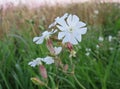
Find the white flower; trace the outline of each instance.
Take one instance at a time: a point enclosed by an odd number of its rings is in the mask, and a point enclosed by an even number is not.
[[[112,47],[110,47],[109,50],[113,51],[115,49]]]
[[[110,35],[108,37],[108,41],[111,42],[113,37]]]
[[[45,39],[49,39],[50,36],[58,30],[53,30],[50,32],[46,31],[42,33],[42,36],[38,37],[34,37],[33,39],[33,43],[34,42],[37,44],[42,44],[44,40]]]
[[[32,66],[30,67],[36,67],[34,66],[38,65],[42,64],[41,60],[42,62],[43,58],[36,58],[36,59],[28,63],[28,65]]]
[[[89,48],[84,49],[88,52],[90,52],[92,50]]]
[[[47,64],[51,64],[54,63],[54,59],[52,57],[48,56],[44,58],[37,58],[34,60],[28,63],[28,65],[32,66],[30,67],[35,67],[35,66],[43,64],[41,63],[44,62]]]
[[[101,46],[97,45],[96,44],[96,48],[99,48]]]
[[[85,49],[86,51],[85,55],[88,56],[90,55],[91,49],[92,48],[87,48]]]
[[[62,47],[54,47],[55,53],[55,55],[57,55],[62,51]]]
[[[83,26],[86,26],[86,24],[78,20],[80,19],[75,15],[71,15],[71,13],[68,17],[66,14],[65,18],[66,16],[66,19],[56,19],[56,23],[60,24],[58,25],[57,26],[61,32],[58,33],[58,38],[59,40],[63,39],[62,42],[62,43],[66,43],[69,42],[74,45],[77,44],[79,43],[77,42],[81,42],[81,38],[82,40],[81,35],[86,33],[87,29],[87,28]]]
[[[98,39],[100,42],[104,41],[104,38],[100,36]]]
[[[54,59],[52,57],[48,56],[47,57],[43,59],[43,62],[47,63],[45,64],[50,64],[54,63]]]
[[[85,53],[86,56],[89,56],[90,54],[90,52]]]
[[[95,15],[96,14],[99,14],[99,11],[98,10],[94,10]]]

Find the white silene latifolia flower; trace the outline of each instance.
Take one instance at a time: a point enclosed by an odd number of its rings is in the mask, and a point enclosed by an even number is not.
[[[96,47],[97,49],[101,47],[97,44]]]
[[[97,39],[101,42],[105,41],[103,40],[105,39],[101,36]]]
[[[90,55],[91,49],[92,48],[87,48],[85,49],[86,51],[85,55],[88,56]]]
[[[111,42],[113,38],[110,34],[108,37],[108,41]]]
[[[90,55],[90,52],[86,52],[85,55],[88,56]]]
[[[54,63],[54,59],[52,57],[48,56],[44,58],[37,58],[34,60],[28,63],[28,65],[30,65],[32,67],[38,66],[43,64],[41,63],[43,62],[47,64],[51,64]]]
[[[82,37],[80,36],[86,33],[87,32],[87,28],[86,26],[85,28],[86,24],[80,21],[79,20],[78,16],[70,14],[71,15],[67,15],[67,14],[63,16],[64,18],[65,19],[59,18],[55,20],[57,24],[57,26],[56,24],[57,28],[61,31],[58,33],[58,39],[63,41],[62,42],[62,43],[66,43],[69,42],[74,45],[78,44],[78,42],[81,42]]]
[[[50,32],[46,31],[42,33],[42,36],[38,37],[34,37],[33,39],[33,43],[34,42],[37,44],[42,44],[44,40],[45,39],[49,39],[50,36],[56,32],[57,32],[57,30],[53,30]]]
[[[92,51],[91,50],[91,48],[86,48],[85,50],[88,52]]]
[[[31,65],[29,66],[34,67],[38,65],[41,65],[43,63],[40,61],[43,61],[43,58],[36,58],[36,59],[28,63],[28,65]]]
[[[94,12],[96,15],[100,13],[99,12],[98,10],[94,10]]]

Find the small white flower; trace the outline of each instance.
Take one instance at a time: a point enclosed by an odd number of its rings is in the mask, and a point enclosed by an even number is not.
[[[56,19],[56,22],[60,25],[57,25],[58,28],[61,32],[58,33],[58,38],[59,40],[63,39],[62,42],[62,43],[66,43],[69,42],[74,45],[78,44],[79,41],[80,43],[82,38],[81,35],[86,33],[87,29],[87,28],[83,26],[86,26],[86,24],[80,21],[79,20],[78,16],[74,15],[71,15],[71,13],[68,17],[66,14],[65,18],[66,16],[66,19]]]
[[[112,47],[110,47],[109,50],[113,51],[115,49]]]
[[[95,15],[96,14],[99,14],[99,11],[98,10],[94,10]]]
[[[42,62],[43,58],[36,58],[36,59],[28,63],[28,65],[32,66],[30,67],[36,67],[34,66],[38,65],[42,64],[41,60]]]
[[[104,41],[104,38],[100,36],[98,40],[101,42]]]
[[[99,48],[101,46],[97,45],[96,44],[96,48]]]
[[[44,40],[45,39],[49,39],[50,36],[58,30],[53,30],[50,32],[46,31],[42,33],[42,36],[38,37],[34,37],[33,39],[33,43],[34,42],[37,44],[42,44]]]
[[[62,51],[62,47],[54,47],[55,53],[55,55],[57,55]]]
[[[110,35],[108,37],[108,41],[111,42],[113,37]]]
[[[90,54],[90,52],[85,53],[86,56],[89,56]]]
[[[92,48],[87,48],[85,49],[86,51],[85,55],[88,56],[90,55],[91,49]]]
[[[84,49],[88,52],[90,52],[92,50],[89,48]]]
[[[54,63],[54,59],[52,57],[48,56],[47,57],[43,59],[43,62],[47,63],[45,64],[50,64]]]
[[[32,66],[30,67],[35,67],[35,66],[43,64],[41,63],[44,62],[47,64],[51,64],[54,63],[54,59],[52,57],[48,56],[44,58],[37,58],[34,60],[28,63],[28,65]]]

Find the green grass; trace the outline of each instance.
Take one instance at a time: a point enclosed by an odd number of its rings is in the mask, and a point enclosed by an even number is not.
[[[76,66],[75,69],[75,75],[77,79],[76,81],[73,75],[67,75],[58,71],[58,73],[56,73],[55,65],[46,66],[48,71],[49,79],[49,83],[48,85],[52,88],[50,89],[54,89],[57,87],[60,89],[80,89],[80,87],[78,81],[87,89],[119,89],[120,85],[119,80],[120,82],[120,77],[119,73],[120,69],[119,67],[120,63],[120,50],[119,46],[120,46],[117,42],[117,38],[114,42],[108,42],[107,37],[103,42],[99,43],[98,41],[99,33],[100,32],[94,31],[96,29],[89,29],[86,35],[83,36],[83,41],[76,47],[77,53],[77,57],[73,59],[74,62]],[[19,33],[14,34],[16,33],[7,34],[3,41],[0,41],[0,46],[1,50],[0,57],[1,61],[0,70],[0,76],[1,80],[0,81],[1,85],[1,89],[27,89],[35,89],[33,88],[41,89],[45,89],[47,88],[43,87],[38,88],[38,86],[36,86],[31,82],[30,78],[34,76],[38,76],[41,78],[37,69],[38,68],[32,68],[28,66],[28,62],[37,57],[43,57],[48,53],[45,53],[47,50],[44,45],[35,45],[32,41],[33,37],[26,32],[17,32]],[[65,60],[65,63],[70,63],[69,60],[68,55],[61,54],[62,60]],[[92,52],[91,50],[90,56],[86,56],[85,53],[85,48],[91,48]],[[102,44],[99,49],[96,49],[96,44]],[[111,46],[115,49],[112,51],[110,51],[109,48]],[[59,86],[57,85],[56,81],[59,80]],[[57,76],[57,80],[56,80],[56,76]]]
[[[75,65],[75,69],[74,74],[66,74],[56,68],[55,64],[49,65],[45,65],[46,68],[48,72],[48,86],[52,89],[85,89],[81,87],[81,85],[87,89],[119,89],[120,87],[120,34],[120,19],[114,19],[116,18],[114,17],[119,18],[120,9],[117,13],[116,9],[110,12],[112,14],[106,13],[105,18],[104,16],[106,22],[102,24],[94,25],[87,25],[88,29],[88,32],[83,36],[83,40],[77,47],[73,47],[76,49],[77,53],[77,57],[72,59],[72,60]],[[40,86],[34,85],[30,79],[32,77],[39,77],[41,81],[44,81],[39,72],[38,68],[31,68],[28,64],[28,62],[37,57],[45,57],[48,53],[45,44],[40,45],[36,45],[36,44],[32,42],[33,37],[37,35],[33,34],[32,26],[27,28],[23,26],[21,26],[22,31],[17,29],[15,23],[12,28],[10,33],[4,35],[4,36],[5,37],[0,40],[0,89],[46,89],[46,87],[44,86]],[[59,55],[64,64],[70,64],[70,60],[68,56],[68,52],[66,51]],[[85,48],[91,48],[91,51],[89,56],[84,55],[86,52]],[[109,34],[110,35],[117,37],[111,41],[113,42],[108,42],[108,38]],[[104,37],[104,41],[99,43],[98,39],[99,35]],[[44,25],[40,27],[42,27],[42,31],[44,29]],[[71,66],[69,66],[69,71],[71,71]],[[96,45],[100,46],[97,50]],[[110,47],[114,48],[112,49],[114,50],[109,50]],[[27,21],[26,24],[28,24]]]

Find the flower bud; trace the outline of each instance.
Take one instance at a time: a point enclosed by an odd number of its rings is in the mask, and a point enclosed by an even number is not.
[[[38,85],[42,85],[42,86],[46,84],[39,79],[35,77],[32,77],[31,80],[34,84]]]
[[[43,78],[47,78],[47,73],[46,68],[42,65],[39,66],[40,73]]]
[[[71,51],[73,50],[73,46],[69,41],[67,44],[67,48]]]

